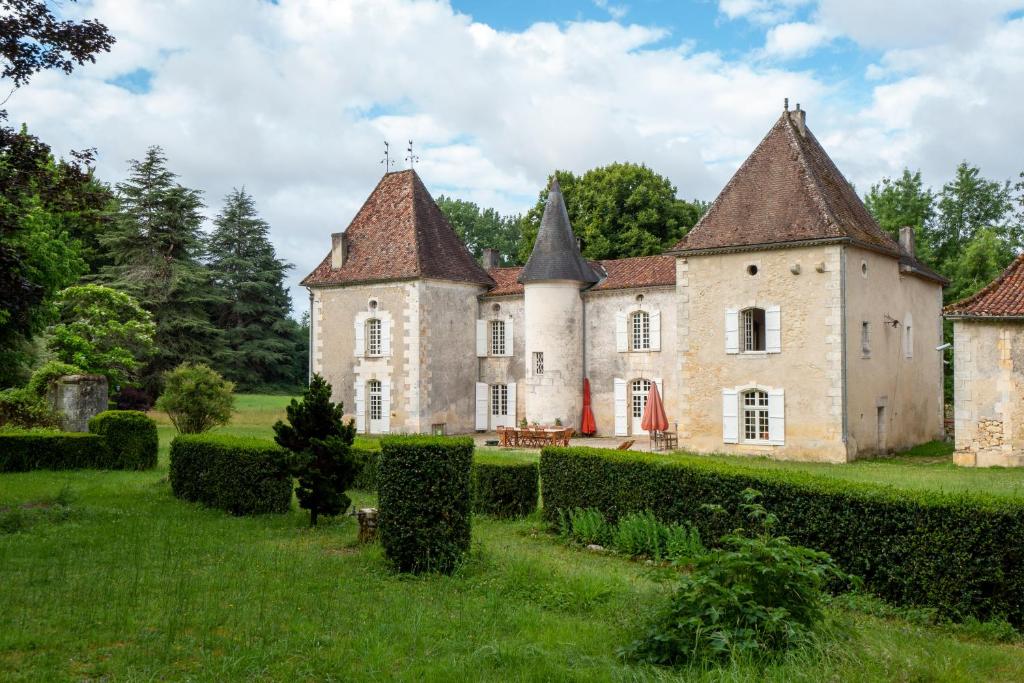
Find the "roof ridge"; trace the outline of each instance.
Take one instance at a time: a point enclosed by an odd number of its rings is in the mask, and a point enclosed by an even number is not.
[[[832,230],[843,233],[837,218],[825,197],[825,190],[818,175],[807,157],[800,138],[807,139],[796,129],[787,109],[779,119],[785,121],[784,127],[789,138],[791,146],[795,148],[798,160],[805,173],[810,197],[822,213],[825,221]],[[813,134],[805,128],[807,134]],[[845,177],[841,178],[845,181]]]
[[[412,208],[411,217],[412,229],[417,257],[415,269],[418,275],[422,276],[423,272],[422,264],[425,256],[423,251],[420,233],[421,229],[419,213],[416,209],[417,180],[422,187],[422,182],[419,178],[414,169],[410,168],[399,172],[410,171],[410,200]]]
[[[1024,261],[1024,252],[1016,256],[1012,262],[1002,271],[998,277],[983,287],[973,294],[965,298],[944,307],[943,312],[955,313],[959,309],[965,308],[979,300],[996,289],[1019,268]]]

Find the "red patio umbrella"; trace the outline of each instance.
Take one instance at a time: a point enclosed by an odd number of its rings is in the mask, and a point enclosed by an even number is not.
[[[642,429],[649,432],[654,431],[666,431],[668,428],[668,419],[656,383],[652,381],[651,383],[646,405],[642,416],[641,425]]]
[[[583,410],[580,429],[581,433],[588,436],[596,433],[596,426],[591,405],[591,395],[589,379],[584,378],[583,391]]]

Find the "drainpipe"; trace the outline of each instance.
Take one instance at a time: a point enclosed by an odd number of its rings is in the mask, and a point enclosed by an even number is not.
[[[841,319],[840,323],[841,333],[841,358],[842,436],[842,443],[848,445],[848,413],[847,380],[847,319],[846,310],[847,304],[846,299],[847,295],[846,286],[846,270],[847,250],[846,246],[841,246],[840,273],[841,308]],[[849,458],[849,450],[846,457]]]
[[[310,323],[308,337],[308,362],[307,385],[311,382],[314,366],[314,355],[315,351],[314,334],[314,296],[313,291],[310,287],[309,292],[309,317]]]

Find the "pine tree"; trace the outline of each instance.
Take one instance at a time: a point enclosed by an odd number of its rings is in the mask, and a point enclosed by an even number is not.
[[[244,189],[235,190],[226,197],[224,208],[214,221],[215,227],[207,242],[208,263],[219,301],[214,308],[214,322],[224,335],[224,346],[215,359],[217,369],[244,389],[296,384],[291,356],[294,346],[294,322],[288,318],[291,307],[290,296],[284,284],[285,274],[292,266],[278,259],[269,238],[269,225],[258,216],[253,199]],[[305,384],[305,375],[297,383]]]
[[[152,316],[156,327],[154,356],[142,373],[143,385],[152,393],[158,393],[161,374],[185,362],[211,364],[221,344],[221,335],[210,320],[209,309],[217,302],[208,273],[199,260],[202,255],[202,201],[200,192],[180,185],[175,174],[166,167],[166,159],[160,147],[148,148],[143,161],[130,161],[130,177],[115,187],[120,206],[112,217],[110,230],[100,239],[114,263],[101,269],[100,280],[133,296]]]

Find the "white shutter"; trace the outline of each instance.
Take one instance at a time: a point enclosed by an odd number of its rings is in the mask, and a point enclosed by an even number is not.
[[[628,435],[627,422],[627,403],[626,380],[619,378],[614,378],[614,427],[616,436],[624,436]]]
[[[361,316],[357,316],[355,320],[354,327],[355,351],[355,356],[361,357],[365,356],[365,319]]]
[[[769,353],[779,353],[781,350],[781,320],[780,307],[776,305],[774,306],[768,306],[765,310],[766,351]]]
[[[516,413],[517,387],[516,383],[507,383],[507,398],[508,402],[505,425],[507,427],[514,427],[516,423]]]
[[[723,423],[723,443],[738,443],[738,392],[734,389],[723,389],[722,394],[723,401],[722,405]]]
[[[513,317],[509,316],[505,322],[505,355],[510,357],[514,355]]]
[[[784,445],[785,437],[785,424],[784,393],[784,389],[769,389],[768,394],[769,426],[769,443],[773,445]]]
[[[356,426],[357,432],[361,434],[366,432],[365,405],[365,383],[361,381],[357,380],[355,384],[355,406]]]
[[[622,311],[617,311],[615,321],[616,347],[617,352],[625,352],[628,350],[627,329],[627,317],[626,313]]]
[[[388,318],[382,317],[380,322],[381,326],[381,356],[391,356],[391,331],[392,321]]]
[[[487,335],[486,320],[476,320],[476,353],[477,357],[486,357],[488,354],[487,341],[488,343]]]
[[[391,392],[390,381],[381,381],[381,388],[382,413],[381,426],[381,433],[390,433]]]
[[[737,309],[729,309],[726,311],[725,330],[725,337],[726,353],[731,354],[735,354],[739,352],[739,315]]]
[[[475,427],[477,431],[486,431],[488,427],[488,396],[489,388],[487,383],[476,383],[475,396],[476,405],[475,408]]]
[[[661,351],[661,323],[660,310],[656,309],[650,312],[650,347],[651,351]]]

